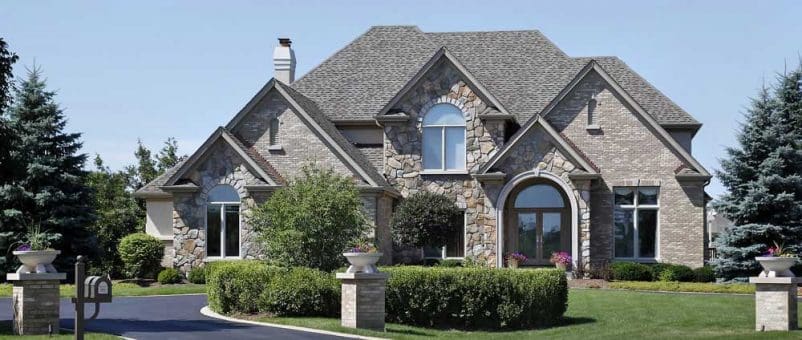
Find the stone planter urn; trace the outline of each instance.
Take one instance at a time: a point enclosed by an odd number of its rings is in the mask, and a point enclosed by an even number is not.
[[[347,273],[378,273],[378,269],[376,268],[376,264],[382,256],[384,254],[379,252],[375,253],[366,253],[346,252],[348,253],[343,253],[350,265],[346,272]]]
[[[519,266],[519,261],[514,259],[508,259],[508,267],[513,269],[517,269]]]
[[[795,264],[798,259],[797,257],[777,257],[765,256],[755,258],[761,265],[763,267],[763,271],[759,275],[759,277],[795,277],[794,273],[789,270]]]
[[[17,256],[22,264],[16,271],[18,274],[39,273],[57,273],[56,269],[54,268],[52,264],[55,259],[60,253],[60,251],[50,249],[52,250],[35,250],[13,251],[13,255]]]

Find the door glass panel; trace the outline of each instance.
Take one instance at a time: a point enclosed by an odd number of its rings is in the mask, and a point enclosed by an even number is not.
[[[211,204],[207,206],[207,225],[206,234],[207,256],[221,256],[221,241],[220,237],[221,229],[221,205],[215,204]]]
[[[518,251],[524,254],[531,259],[536,259],[537,243],[537,229],[536,231],[537,219],[535,213],[517,213],[518,221]]]
[[[651,258],[655,257],[657,220],[657,210],[638,210],[638,227],[639,249],[639,257],[647,258]]]
[[[633,210],[616,209],[614,213],[615,243],[615,257],[634,257],[634,231]]]
[[[239,206],[235,205],[231,206],[226,205],[225,208],[225,221],[226,225],[225,232],[225,255],[235,257],[239,256]]]
[[[561,213],[544,213],[542,215],[542,220],[543,232],[542,230],[543,250],[542,255],[544,259],[549,259],[552,253],[563,250],[561,247]]]
[[[425,169],[442,169],[442,128],[438,127],[433,128],[423,128],[423,164]]]

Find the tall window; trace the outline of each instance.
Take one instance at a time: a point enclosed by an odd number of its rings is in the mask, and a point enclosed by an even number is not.
[[[423,121],[423,166],[425,171],[460,171],[466,169],[466,124],[461,110],[454,105],[442,103],[435,105],[427,112]]]
[[[271,146],[275,146],[278,145],[278,138],[279,122],[278,118],[274,117],[270,119],[269,128],[269,142]]]
[[[219,185],[211,189],[208,195],[206,226],[206,246],[207,257],[216,258],[239,257],[240,255],[239,218],[240,198],[235,188],[229,185]]]
[[[614,219],[615,257],[619,259],[640,260],[654,260],[657,255],[657,236],[659,207],[658,203],[659,187],[615,187],[614,192],[614,200],[615,204]]]
[[[423,248],[424,258],[434,259],[453,258],[464,258],[465,242],[465,217],[462,213],[458,219],[454,222],[458,224],[456,231],[449,239],[447,243],[444,247],[436,247],[428,246]]]

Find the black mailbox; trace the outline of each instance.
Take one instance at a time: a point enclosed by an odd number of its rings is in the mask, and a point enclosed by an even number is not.
[[[109,278],[98,276],[90,276],[85,279],[84,292],[84,302],[107,303],[112,302],[112,283]]]

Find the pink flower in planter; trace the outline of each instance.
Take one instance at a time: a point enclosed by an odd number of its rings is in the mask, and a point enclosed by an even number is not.
[[[556,264],[567,265],[571,264],[572,260],[572,258],[567,252],[561,251],[560,252],[556,252],[552,253],[550,260],[551,263]]]
[[[31,249],[30,245],[26,244],[22,244],[16,248],[16,251],[30,251]]]

